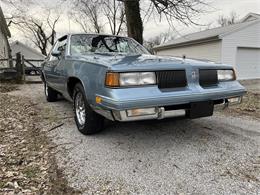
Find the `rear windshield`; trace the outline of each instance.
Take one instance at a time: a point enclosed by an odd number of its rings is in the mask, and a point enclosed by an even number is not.
[[[82,55],[90,53],[113,53],[132,54],[149,54],[149,52],[141,45],[132,39],[124,37],[111,36],[103,35],[88,35],[82,34],[84,35],[73,35],[71,36],[70,49],[71,55]]]

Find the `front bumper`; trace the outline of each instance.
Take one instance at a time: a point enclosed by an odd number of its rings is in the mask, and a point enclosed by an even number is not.
[[[180,89],[173,91],[165,92],[161,92],[156,86],[152,87],[141,88],[121,89],[109,89],[109,92],[107,96],[95,94],[103,99],[99,104],[95,106],[97,112],[102,115],[111,120],[126,121],[142,120],[155,119],[159,119],[173,117],[182,115],[186,115],[188,109],[189,111],[189,104],[196,102],[210,101],[214,102],[214,110],[221,108],[225,108],[231,104],[228,99],[236,97],[241,97],[240,100],[241,100],[246,91],[244,87],[240,85],[238,81],[222,82],[217,86],[209,88],[203,88],[196,83],[192,84],[185,88]],[[127,110],[134,109],[139,109],[142,108],[156,108],[156,113],[148,115],[138,116],[127,116]],[[177,106],[178,109],[171,109],[172,106]],[[183,108],[179,109],[181,105],[185,105]]]
[[[127,110],[115,111],[117,110],[112,111],[114,119],[118,121],[132,121],[143,120],[160,119],[176,117],[184,117],[182,116],[190,117],[188,113],[189,109],[190,110],[189,104],[184,104],[182,105],[178,105],[176,108],[178,109],[167,110],[168,107],[159,107],[155,108],[155,113],[151,114],[135,116],[129,116]],[[219,110],[223,110],[231,106],[239,104],[242,102],[242,97],[235,97],[233,98],[220,100],[214,101],[214,111]],[[235,101],[232,100],[235,99]]]

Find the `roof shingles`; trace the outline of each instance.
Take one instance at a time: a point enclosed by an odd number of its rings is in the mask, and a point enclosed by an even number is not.
[[[228,33],[242,29],[250,25],[260,21],[260,20],[256,20],[256,21],[245,22],[243,23],[239,23],[232,25],[221,27],[211,29],[198,32],[190,34],[184,36],[173,40],[165,44],[164,44],[157,46],[154,47],[154,50],[158,50],[166,48],[169,48],[181,45],[183,45],[191,43],[195,43],[196,41],[203,40],[221,39],[221,35],[222,36]]]

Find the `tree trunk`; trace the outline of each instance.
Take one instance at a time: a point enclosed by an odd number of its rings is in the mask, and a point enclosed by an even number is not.
[[[127,25],[128,36],[133,38],[141,44],[143,44],[143,25],[140,13],[140,7],[139,0],[125,0],[124,5],[125,3],[125,10]]]

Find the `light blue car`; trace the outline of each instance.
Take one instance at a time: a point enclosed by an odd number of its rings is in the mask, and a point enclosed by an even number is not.
[[[75,117],[75,121],[80,132],[84,134],[92,134],[102,130],[105,118],[114,121],[130,121],[154,119],[161,119],[183,115],[189,118],[194,118],[211,116],[216,108],[224,108],[232,104],[240,103],[245,90],[236,79],[235,72],[231,66],[209,62],[169,57],[163,57],[151,55],[146,49],[134,40],[130,38],[118,36],[95,34],[70,34],[60,38],[56,43],[47,57],[43,64],[42,79],[44,83],[47,101],[52,102],[57,100],[57,95],[61,94],[68,100],[73,101]]]

